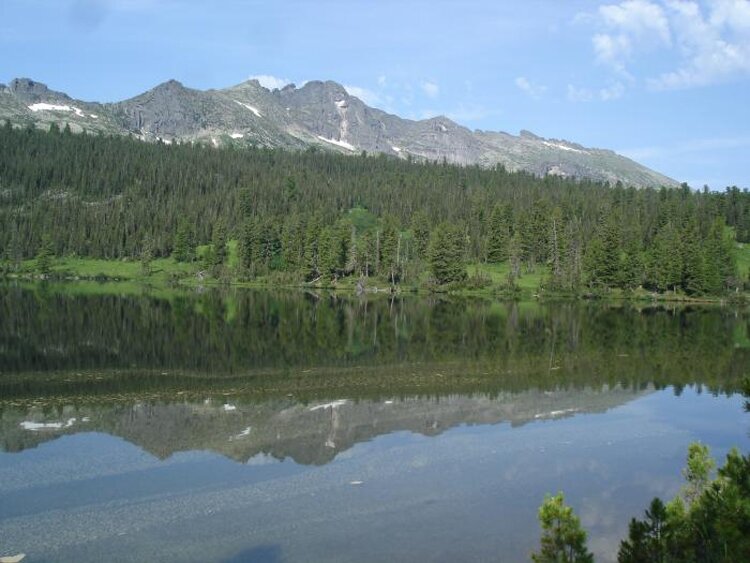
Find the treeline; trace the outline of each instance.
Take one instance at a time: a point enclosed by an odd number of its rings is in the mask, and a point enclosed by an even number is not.
[[[299,152],[265,149],[215,149],[207,146],[150,144],[123,137],[96,137],[52,129],[49,133],[6,125],[0,128],[0,251],[10,269],[25,258],[73,255],[112,259],[172,257],[182,261],[202,260],[216,276],[227,271],[227,240],[239,240],[239,263],[232,274],[248,278],[271,275],[306,281],[376,276],[391,283],[416,283],[428,277],[436,284],[463,282],[467,263],[510,263],[509,288],[523,272],[545,269],[544,286],[560,291],[618,287],[714,294],[741,286],[734,257],[736,242],[750,242],[750,192],[729,187],[725,192],[696,192],[689,189],[643,189],[509,172],[500,167],[490,169],[404,161],[381,155],[352,157],[311,150]]]

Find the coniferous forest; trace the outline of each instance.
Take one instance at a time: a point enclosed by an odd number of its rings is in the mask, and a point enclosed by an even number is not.
[[[129,138],[81,135],[53,127],[49,132],[14,128],[8,122],[0,128],[0,256],[7,272],[28,258],[37,258],[37,267],[45,269],[51,258],[66,256],[142,260],[170,256],[181,262],[198,261],[217,277],[227,269],[228,241],[238,240],[238,261],[232,274],[247,280],[268,275],[299,282],[374,277],[394,284],[427,280],[433,285],[469,283],[466,264],[509,263],[509,284],[526,271],[543,271],[544,287],[563,292],[614,288],[715,295],[742,288],[747,282],[737,269],[737,244],[750,242],[750,192],[732,187],[723,192],[693,191],[686,185],[679,189],[642,189],[548,176],[543,178],[498,167],[491,169],[401,160],[381,155],[346,156],[311,149],[301,152],[265,149],[219,149],[197,144],[152,144]]]

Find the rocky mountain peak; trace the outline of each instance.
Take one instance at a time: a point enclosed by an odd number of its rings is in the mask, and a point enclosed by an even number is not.
[[[313,80],[298,88],[293,84],[269,91],[255,78],[225,89],[205,91],[189,88],[173,78],[131,99],[109,104],[88,103],[75,100],[29,78],[16,78],[5,91],[0,87],[0,120],[45,127],[55,123],[59,126],[70,124],[75,131],[135,135],[144,140],[156,140],[204,142],[216,146],[226,145],[279,147],[297,149],[315,146],[347,154],[384,153],[396,158],[446,161],[454,164],[493,166],[500,164],[510,170],[521,170],[542,176],[552,174],[637,186],[679,186],[677,182],[613,152],[587,148],[573,142],[542,138],[524,129],[519,136],[491,131],[472,131],[442,115],[423,120],[403,119],[368,106],[335,81]]]
[[[175,79],[170,79],[153,88],[151,91],[157,91],[164,92],[168,94],[175,94],[189,90],[181,82]]]
[[[250,79],[246,80],[227,89],[229,90],[234,90],[251,89],[255,90],[259,89],[263,87],[258,79]]]
[[[14,78],[8,86],[9,92],[23,101],[30,102],[34,102],[42,100],[69,100],[70,98],[65,94],[50,90],[46,84],[27,78]]]
[[[40,82],[36,82],[28,78],[15,78],[10,83],[10,88],[12,92],[18,95],[28,93],[34,93],[39,94],[46,93],[48,89],[47,85]]]

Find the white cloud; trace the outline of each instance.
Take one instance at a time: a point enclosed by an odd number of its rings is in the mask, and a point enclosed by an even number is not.
[[[750,3],[746,0],[717,0],[714,4],[710,19],[713,26],[721,26],[725,25],[737,31],[741,31],[746,32],[750,31]]]
[[[358,98],[370,106],[378,105],[382,103],[382,99],[379,94],[368,89],[356,86],[348,85],[344,85],[345,90],[351,95]]]
[[[625,67],[625,61],[631,58],[632,50],[632,44],[630,38],[623,34],[617,35],[601,34],[597,34],[592,37],[592,42],[596,56],[598,62],[609,66],[621,73],[626,74]]]
[[[646,0],[627,0],[619,4],[600,6],[599,14],[607,26],[637,38],[655,38],[660,42],[666,44],[671,43],[671,34],[668,20],[663,9],[659,4]]]
[[[438,97],[439,93],[439,86],[436,82],[432,81],[423,81],[420,86],[425,94],[430,98],[434,98]]]
[[[276,89],[280,89],[289,84],[293,82],[285,78],[280,78],[275,76],[269,75],[254,75],[247,78],[250,80],[254,79],[258,80],[261,86],[270,90]]]
[[[547,89],[546,86],[534,84],[525,77],[521,76],[516,78],[514,82],[516,86],[527,94],[531,97],[535,99],[539,99]]]
[[[670,0],[667,4],[672,14],[672,24],[681,55],[681,64],[676,70],[664,73],[648,81],[649,86],[657,90],[686,88],[704,86],[723,81],[737,75],[750,74],[750,2],[739,3],[731,0],[717,0],[712,3],[708,15],[704,15],[698,3],[692,2]]]
[[[609,66],[622,75],[629,76],[626,67],[636,49],[648,49],[657,46],[671,45],[672,37],[668,19],[662,6],[647,0],[627,0],[618,4],[601,6],[598,11],[598,18],[605,31],[596,34],[591,38],[597,62]]]
[[[701,3],[694,0],[625,0],[618,3],[601,6],[595,15],[585,14],[576,17],[576,21],[598,26],[591,39],[596,61],[609,68],[618,76],[618,80],[635,81],[632,74],[638,58],[650,52],[659,51],[664,60],[674,60],[672,69],[647,78],[646,83],[653,89],[660,90],[699,87],[725,81],[737,76],[750,75],[750,0],[705,0]],[[600,97],[610,99],[617,91],[600,91]]]
[[[571,84],[568,84],[567,89],[567,99],[572,102],[587,102],[592,101],[594,97],[592,92],[589,89],[576,87]]]

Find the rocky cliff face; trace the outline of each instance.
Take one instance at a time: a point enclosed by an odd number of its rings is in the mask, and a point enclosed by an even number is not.
[[[438,160],[462,165],[503,166],[511,170],[526,171],[540,176],[549,175],[582,178],[636,186],[676,186],[677,182],[611,151],[587,148],[568,141],[542,138],[525,131],[516,136],[501,132],[472,131],[442,116],[420,121],[404,119],[370,107],[333,81],[310,81],[300,88],[291,85],[270,92],[254,80],[224,89],[202,91],[188,88],[173,79],[133,98],[112,104],[81,102],[31,79],[15,79],[7,86],[0,87],[0,119],[20,125],[32,124],[44,128],[55,122],[61,126],[69,125],[73,131],[134,135],[144,140],[175,142],[203,142],[215,145],[248,145],[300,149],[312,146],[347,154],[384,153],[401,159]]]

